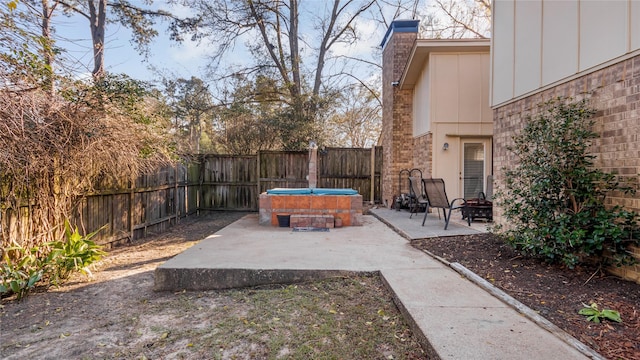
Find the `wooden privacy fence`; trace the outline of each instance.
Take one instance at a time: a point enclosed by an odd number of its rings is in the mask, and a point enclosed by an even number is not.
[[[307,174],[310,155],[308,151],[262,151],[255,155],[234,156],[228,155],[202,155],[189,163],[161,169],[156,173],[139,176],[135,181],[123,181],[124,187],[117,189],[102,189],[83,197],[71,221],[80,227],[85,234],[107,225],[106,229],[98,233],[94,239],[101,244],[117,244],[144,237],[149,233],[162,232],[185,216],[198,214],[199,211],[220,210],[257,211],[259,194],[271,188],[280,187],[299,188],[308,186]],[[318,187],[331,188],[352,188],[358,190],[364,201],[381,202],[382,147],[374,149],[326,148],[318,151]]]
[[[218,155],[202,155],[199,162],[201,184],[198,210],[241,210],[256,211],[258,207],[258,195],[268,189],[279,187],[294,188],[308,187],[308,170],[310,155],[308,151],[262,151],[255,155],[240,156]],[[318,151],[318,187],[329,188],[352,188],[358,190],[364,201],[380,202],[381,194],[382,147],[371,149],[349,148],[325,148]]]
[[[199,185],[198,180],[198,167],[191,164],[185,165],[181,164],[173,168],[169,167],[161,169],[156,174],[147,174],[139,176],[135,181],[131,181],[128,188],[99,190],[83,198],[77,209],[73,222],[82,226],[86,233],[91,232],[107,224],[107,227],[96,235],[95,241],[102,244],[117,244],[144,237],[150,232],[161,232],[178,221],[182,217],[197,213],[197,201]]]

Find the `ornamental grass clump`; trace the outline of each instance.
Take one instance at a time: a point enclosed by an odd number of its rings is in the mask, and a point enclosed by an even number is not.
[[[526,123],[522,131],[513,137],[513,145],[506,148],[516,159],[516,166],[504,169],[504,185],[496,192],[496,202],[503,210],[507,226],[497,226],[495,231],[517,250],[526,255],[539,256],[552,263],[562,263],[571,268],[584,263],[624,265],[635,262],[627,249],[629,245],[639,243],[638,215],[619,206],[605,206],[605,197],[612,191],[631,195],[635,190],[619,182],[616,176],[594,167],[595,156],[588,153],[593,140],[600,136],[593,130],[595,109],[590,108],[586,100],[576,102],[569,99],[557,98],[541,104],[536,114],[526,116]]]

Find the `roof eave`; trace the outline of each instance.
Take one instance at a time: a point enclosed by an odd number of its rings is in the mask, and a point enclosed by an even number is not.
[[[412,49],[408,60],[399,82],[399,88],[403,90],[409,89],[413,89],[420,73],[424,67],[424,65],[431,53],[467,53],[490,52],[490,39],[417,39]]]

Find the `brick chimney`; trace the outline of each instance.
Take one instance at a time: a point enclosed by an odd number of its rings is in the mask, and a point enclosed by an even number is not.
[[[382,63],[383,71],[383,92],[382,96],[383,106],[383,115],[381,141],[383,148],[382,190],[382,202],[389,207],[393,204],[393,197],[399,193],[399,172],[403,169],[412,169],[413,163],[412,107],[413,90],[400,90],[398,85],[412,49],[417,38],[419,20],[397,20],[392,23],[387,31],[381,44],[383,51],[383,59]]]

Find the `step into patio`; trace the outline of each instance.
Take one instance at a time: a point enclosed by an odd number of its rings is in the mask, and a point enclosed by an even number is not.
[[[306,214],[295,214],[290,216],[290,227],[295,228],[334,228],[335,221],[334,216],[330,215]]]

